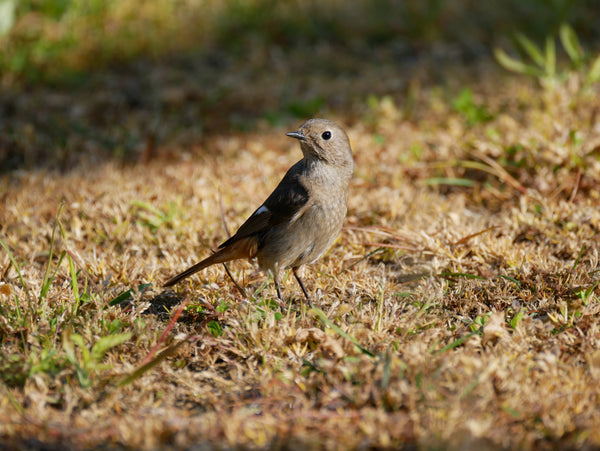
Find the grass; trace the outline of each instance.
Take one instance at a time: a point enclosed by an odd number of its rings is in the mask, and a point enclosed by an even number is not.
[[[506,72],[489,57],[465,66],[433,57],[410,64],[392,56],[396,45],[385,40],[368,55],[313,38],[311,50],[292,46],[286,56],[278,54],[276,24],[271,24],[258,48],[242,60],[218,52],[213,67],[204,56],[188,56],[177,62],[137,62],[138,68],[94,73],[80,86],[35,85],[30,92],[12,86],[14,114],[9,134],[0,136],[0,151],[22,146],[0,179],[0,441],[14,448],[188,449],[194,446],[252,448],[525,448],[592,448],[600,446],[597,404],[600,388],[598,233],[600,229],[599,84],[585,86],[589,70],[569,69],[552,85]],[[291,274],[284,277],[285,307],[278,307],[270,279],[246,261],[208,268],[171,291],[161,290],[161,282],[209,253],[264,199],[301,152],[283,133],[299,126],[303,114],[323,115],[344,124],[352,141],[356,162],[346,226],[332,249],[306,272],[305,281],[315,303],[307,306]],[[247,11],[237,12],[247,26],[261,22]],[[315,60],[323,62],[322,71],[298,71]],[[197,81],[215,80],[209,91]],[[424,15],[423,23],[436,24],[435,17]]]

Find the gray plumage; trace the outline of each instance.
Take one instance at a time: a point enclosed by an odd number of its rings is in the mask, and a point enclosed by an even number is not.
[[[280,299],[279,272],[291,267],[307,299],[311,300],[297,271],[304,265],[314,262],[328,249],[340,232],[347,210],[348,189],[353,170],[352,150],[347,136],[343,129],[332,121],[321,119],[309,119],[296,131],[286,135],[299,140],[304,157],[290,168],[274,191],[258,209],[244,222],[233,236],[219,246],[217,252],[166,282],[165,287],[172,286],[187,277],[211,265],[241,258],[257,258],[260,269],[272,271],[278,295]]]

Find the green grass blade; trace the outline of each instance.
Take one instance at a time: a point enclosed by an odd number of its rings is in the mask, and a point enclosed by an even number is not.
[[[51,276],[48,277],[42,286],[39,299],[40,301],[45,298],[54,280],[62,262],[66,254],[66,251],[63,251],[60,256],[56,266]]]
[[[84,339],[80,334],[74,333],[70,337],[71,341],[79,347],[82,354],[82,359],[84,363],[84,368],[88,366],[90,362],[90,352],[86,346]]]
[[[135,200],[131,201],[131,205],[132,205],[147,211],[151,213],[156,216],[161,217],[163,216],[163,213],[159,210],[153,206],[146,202],[138,200]]]
[[[311,307],[311,311],[317,314],[317,315],[321,320],[324,323],[332,329],[342,337],[347,339],[353,343],[361,352],[371,357],[376,357],[376,355],[361,345],[359,343],[356,339],[345,332],[330,320],[327,317],[323,311],[313,305]]]
[[[546,59],[542,53],[541,48],[536,45],[535,43],[522,33],[517,33],[515,36],[518,42],[521,47],[530,58],[540,67],[545,67],[546,63]]]
[[[586,78],[586,82],[589,84],[593,84],[599,81],[600,81],[600,54],[593,62],[589,71]]]
[[[52,262],[55,241],[56,231],[59,225],[59,221],[60,215],[64,206],[64,200],[60,205],[56,216],[55,221],[53,228],[51,237],[49,254],[48,259],[48,263],[46,267],[45,274],[43,279],[42,286],[40,293],[38,297],[38,301],[41,301],[46,296],[52,282],[52,280],[49,275],[50,275],[50,266]]]
[[[500,274],[499,277],[502,278],[503,278],[512,282],[518,286],[522,286],[522,283],[518,280],[512,277],[505,275]]]
[[[514,72],[532,76],[535,77],[539,77],[543,75],[543,72],[539,69],[531,65],[526,64],[521,61],[509,56],[504,50],[498,48],[494,50],[494,56],[498,63],[507,70]]]
[[[556,74],[556,48],[554,38],[550,37],[547,37],[546,42],[545,55],[546,53],[545,64],[545,73],[547,76],[554,77]]]
[[[78,276],[74,261],[70,254],[67,253],[67,258],[69,266],[69,269],[71,277],[71,283],[72,289],[74,296],[74,298],[78,306],[80,302],[80,297],[78,283],[77,278]]]
[[[77,273],[74,261],[70,254],[67,254],[67,258],[71,277],[71,284],[74,296],[75,302],[74,310],[73,311],[74,315],[76,315],[80,304],[81,300],[79,292],[77,277]]]
[[[66,254],[69,267],[69,271],[71,276],[71,285],[74,296],[75,302],[73,314],[76,315],[81,301],[81,297],[79,292],[78,281],[78,274],[76,268],[76,263],[75,256],[67,249],[65,249]],[[61,236],[65,241],[66,235],[64,228],[60,222],[58,223]]]
[[[461,345],[473,336],[479,334],[479,332],[472,332],[455,340],[447,345],[441,349],[437,351],[433,352],[433,355],[437,355],[448,351],[457,347]]]
[[[574,263],[571,270],[574,271],[579,264],[584,253],[585,249],[585,244],[582,244],[582,246],[579,253],[577,258]]]
[[[432,177],[434,178],[429,178],[425,180],[425,184],[429,186],[436,185],[446,185],[457,186],[472,187],[476,184],[473,180],[461,178]]]
[[[576,69],[580,68],[583,61],[584,53],[580,43],[576,34],[572,27],[569,25],[564,23],[560,26],[559,33],[559,37],[562,45],[565,51],[568,55]]]
[[[131,288],[121,293],[110,301],[108,304],[110,306],[114,306],[119,304],[131,298],[133,294],[135,289]],[[144,284],[140,284],[137,288],[137,291],[143,294],[148,288],[152,286],[152,283],[148,283]]]

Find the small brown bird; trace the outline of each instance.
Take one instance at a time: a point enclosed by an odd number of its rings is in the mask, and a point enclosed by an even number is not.
[[[279,271],[291,268],[306,298],[310,303],[310,298],[299,274],[300,268],[317,260],[329,247],[339,234],[347,211],[348,189],[354,166],[351,147],[347,136],[343,129],[332,121],[321,119],[310,119],[300,126],[299,131],[287,133],[288,136],[299,140],[303,158],[289,169],[277,187],[261,206],[246,220],[233,236],[220,245],[214,254],[167,281],[163,286],[168,287],[211,265],[236,259],[257,257],[260,268],[272,272],[278,296],[280,300]]]

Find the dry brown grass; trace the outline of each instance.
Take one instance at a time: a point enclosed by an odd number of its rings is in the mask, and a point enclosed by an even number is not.
[[[478,81],[463,70],[449,68],[450,86],[419,85],[419,69],[402,92],[354,106],[350,115],[332,114],[327,117],[345,123],[355,150],[356,168],[346,229],[329,253],[307,272],[307,285],[328,323],[302,302],[301,292],[290,277],[285,286],[286,307],[282,312],[269,301],[275,294],[266,277],[245,261],[229,265],[234,276],[253,298],[243,298],[220,265],[208,269],[177,287],[177,298],[159,289],[162,281],[205,255],[226,237],[222,218],[232,230],[260,203],[299,154],[296,144],[282,135],[286,129],[260,125],[253,131],[208,136],[189,152],[165,145],[150,162],[127,166],[108,162],[63,173],[41,170],[8,173],[0,180],[0,234],[21,269],[29,297],[5,251],[0,252],[0,372],[0,437],[10,446],[33,447],[56,443],[74,448],[185,449],[195,446],[266,448],[505,448],[600,447],[600,389],[598,233],[600,226],[598,88],[583,94],[567,83],[549,91],[482,66]],[[483,104],[496,116],[488,122],[467,126],[464,117],[451,108],[451,95],[467,84],[474,85],[476,104]],[[67,357],[75,333],[89,350],[100,338],[130,333],[130,337],[87,366],[88,383],[77,377],[86,357],[75,344],[75,362]],[[67,259],[63,259],[46,296],[38,298],[48,264],[52,275],[62,251],[68,251],[76,263],[80,293],[87,282],[87,298],[76,304]],[[123,306],[106,307],[120,292],[150,282],[153,287]],[[62,201],[63,207],[52,260],[48,261],[54,221]],[[188,307],[170,331],[169,317],[185,297]],[[150,357],[156,365],[121,384]],[[332,322],[363,348],[329,326]],[[163,213],[149,212],[145,204]]]

